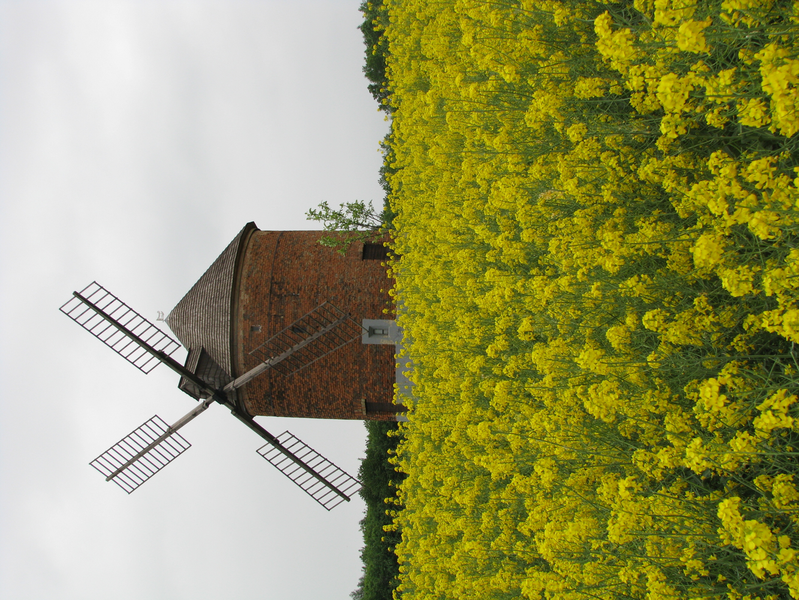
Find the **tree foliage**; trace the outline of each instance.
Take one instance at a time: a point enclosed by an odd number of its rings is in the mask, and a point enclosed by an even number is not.
[[[340,205],[338,209],[332,209],[326,201],[321,202],[318,208],[309,210],[305,215],[310,219],[323,222],[325,231],[370,232],[379,230],[382,223],[380,216],[374,208],[371,202],[367,203],[363,201],[358,200]]]
[[[359,470],[359,479],[364,483],[360,493],[367,506],[365,515],[360,524],[364,537],[364,547],[360,550],[363,563],[363,573],[356,590],[350,594],[353,600],[391,600],[393,591],[397,586],[398,564],[393,549],[400,539],[400,531],[384,531],[384,526],[391,526],[392,516],[387,513],[387,508],[391,507],[395,510],[399,508],[395,503],[397,487],[403,475],[395,470],[393,465],[389,463],[389,457],[395,450],[399,439],[396,435],[398,428],[396,423],[381,421],[366,421],[367,435],[366,455]]]
[[[365,242],[375,240],[380,237],[383,224],[382,215],[373,207],[371,200],[367,203],[360,200],[341,204],[338,209],[331,208],[327,201],[322,201],[316,209],[309,209],[306,213],[306,219],[321,222],[325,231],[331,232],[331,235],[326,235],[320,239],[320,244],[336,249],[339,253],[344,254],[351,244],[356,241]]]
[[[366,47],[365,63],[362,70],[370,83],[368,87],[371,94],[380,105],[381,109],[387,112],[391,112],[386,71],[386,59],[388,52],[388,42],[384,34],[385,28],[388,23],[388,13],[384,6],[382,0],[364,0],[359,8],[364,17],[364,22],[359,27],[364,37],[364,43]]]
[[[392,228],[394,214],[387,200],[391,190],[388,179],[395,171],[392,165],[392,142],[393,134],[391,130],[379,144],[385,159],[379,175],[379,182],[385,193],[382,212],[378,212],[371,203],[358,200],[340,205],[338,209],[331,208],[325,200],[315,209],[310,209],[306,214],[307,219],[322,222],[325,230],[332,233],[319,240],[321,244],[335,249],[343,255],[353,242],[365,242],[375,240]],[[388,13],[381,0],[364,0],[359,8],[365,19],[359,27],[363,35],[366,48],[363,71],[370,83],[367,88],[380,105],[380,109],[390,114],[391,110],[386,72],[386,64],[388,53],[388,42],[383,32],[388,24]]]

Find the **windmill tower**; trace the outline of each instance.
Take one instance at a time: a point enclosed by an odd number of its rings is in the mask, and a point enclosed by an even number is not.
[[[179,388],[201,404],[170,426],[156,415],[90,463],[129,494],[191,446],[176,432],[214,403],[220,403],[266,442],[257,452],[328,510],[351,497],[361,484],[288,432],[275,437],[252,419],[259,415],[343,419],[399,419],[405,407],[392,403],[395,382],[403,376],[395,366],[396,344],[401,340],[398,328],[383,312],[388,303],[385,251],[381,244],[353,244],[344,257],[317,243],[323,232],[295,231],[274,232],[258,230],[254,223],[247,224],[165,319],[180,344],[96,282],[89,285],[61,307],[62,311],[146,374],[162,362],[180,375]],[[169,356],[182,345],[189,351],[184,365]]]
[[[166,318],[167,324],[190,354],[185,365],[194,372],[213,373],[215,377],[236,377],[287,348],[303,337],[301,318],[328,303],[350,317],[331,337],[307,347],[237,392],[236,402],[251,415],[346,419],[395,419],[402,408],[392,404],[396,379],[395,357],[399,331],[383,312],[390,302],[383,244],[354,243],[343,257],[318,243],[323,231],[261,231],[252,223],[247,224]],[[192,394],[190,383],[184,381],[182,389]]]

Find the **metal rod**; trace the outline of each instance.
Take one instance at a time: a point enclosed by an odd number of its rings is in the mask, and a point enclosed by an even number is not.
[[[327,487],[345,500],[349,502],[350,498],[333,484],[298,457],[283,446],[278,439],[257,423],[254,420],[251,416],[242,414],[236,410],[231,410],[232,414],[256,433],[268,443]]]
[[[110,481],[150,451],[207,409],[214,399],[207,399],[166,429],[166,431],[149,444],[109,475],[106,477],[106,481]]]

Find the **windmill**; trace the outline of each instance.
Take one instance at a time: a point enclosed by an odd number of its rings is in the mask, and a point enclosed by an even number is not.
[[[96,282],[92,282],[60,307],[61,311],[145,374],[163,363],[181,376],[180,389],[200,401],[199,405],[170,425],[156,414],[95,459],[89,464],[130,494],[191,446],[178,431],[215,403],[225,406],[240,421],[265,441],[257,452],[327,510],[349,500],[361,487],[360,482],[287,431],[276,437],[261,426],[234,401],[235,393],[269,369],[293,375],[360,336],[363,327],[332,303],[324,302],[271,337],[251,353],[261,362],[237,378],[226,377],[212,360],[198,352],[194,371],[182,365],[170,356],[182,345]]]

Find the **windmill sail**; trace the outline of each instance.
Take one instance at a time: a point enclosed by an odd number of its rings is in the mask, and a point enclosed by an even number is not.
[[[63,305],[60,310],[143,372],[148,373],[162,361],[193,387],[187,393],[204,401],[170,427],[156,415],[91,462],[93,467],[130,494],[191,446],[177,431],[216,401],[227,406],[235,416],[268,443],[257,452],[328,510],[347,500],[362,487],[358,481],[287,431],[277,438],[256,423],[251,416],[229,400],[225,392],[240,387],[271,367],[284,375],[290,375],[359,337],[362,329],[351,317],[331,304],[324,303],[273,337],[253,352],[262,358],[262,363],[218,390],[223,381],[210,382],[169,357],[181,345],[94,281]]]
[[[329,302],[325,302],[273,336],[263,344],[248,353],[265,362],[269,362],[272,369],[285,376],[293,374],[361,336],[362,327],[343,311]]]
[[[185,439],[173,430],[159,417],[155,415],[90,463],[96,469],[109,480],[113,481],[129,494],[140,486],[191,446]]]
[[[349,501],[352,494],[356,493],[362,486],[359,482],[288,432],[281,435],[282,441],[264,429],[250,416],[237,411],[231,411],[234,416],[265,440],[267,444],[259,449],[258,453],[305,491],[313,498],[328,510],[345,501]]]
[[[168,356],[180,347],[180,344],[104,288],[94,281],[80,292],[74,292],[72,298],[60,307],[61,311],[143,372],[148,374],[162,361],[155,353],[160,352]]]
[[[257,452],[290,479],[327,510],[334,508],[361,489],[361,483],[292,434],[287,431],[277,437],[277,441],[289,453],[303,464],[298,464],[273,444],[265,444]]]

